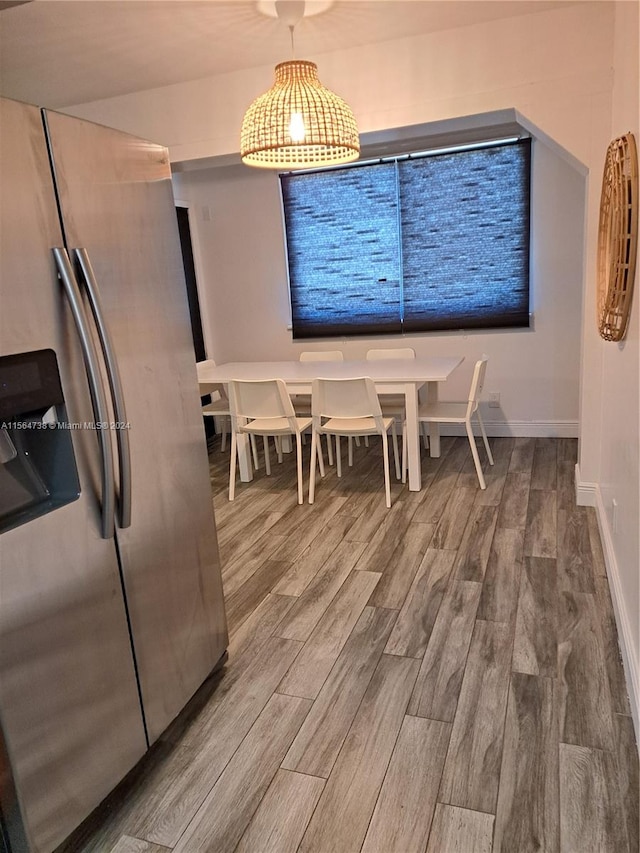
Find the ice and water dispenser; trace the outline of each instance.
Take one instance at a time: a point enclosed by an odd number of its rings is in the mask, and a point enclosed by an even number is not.
[[[0,533],[30,521],[78,498],[80,489],[71,437],[56,357],[52,349],[0,356]]]

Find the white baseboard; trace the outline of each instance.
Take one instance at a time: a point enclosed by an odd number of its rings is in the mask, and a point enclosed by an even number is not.
[[[620,648],[636,736],[636,741],[640,748],[640,671],[633,631],[629,621],[621,586],[619,571],[610,528],[598,483],[581,482],[578,464],[576,467],[576,496],[578,505],[595,506],[614,611]]]
[[[501,437],[540,437],[577,438],[579,434],[577,421],[493,421],[489,419],[487,412],[483,407],[482,414],[485,427],[488,436]],[[441,435],[466,435],[464,425],[443,425],[441,427]]]
[[[597,483],[587,482],[583,482],[580,477],[579,465],[575,464],[575,485],[576,503],[580,506],[586,506],[597,507],[597,495],[599,488]]]

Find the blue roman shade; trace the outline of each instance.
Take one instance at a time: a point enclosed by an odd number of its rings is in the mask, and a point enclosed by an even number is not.
[[[530,139],[443,154],[414,156],[310,173],[281,175],[294,338],[299,338],[529,326]]]

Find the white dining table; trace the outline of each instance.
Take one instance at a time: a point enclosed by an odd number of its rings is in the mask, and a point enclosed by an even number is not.
[[[418,391],[422,386],[427,385],[427,398],[430,402],[437,400],[439,383],[446,381],[463,360],[463,356],[424,356],[413,359],[351,360],[341,361],[265,361],[217,363],[210,361],[197,362],[198,383],[227,383],[231,380],[260,380],[276,378],[282,379],[291,393],[310,394],[313,378],[331,378],[342,379],[366,376],[371,377],[379,394],[403,394],[405,398],[407,430],[408,487],[412,491],[420,491],[421,477],[418,413]],[[440,456],[440,440],[438,424],[429,424],[429,444],[431,456]],[[251,466],[246,451],[239,455],[240,476],[244,482],[252,479]]]

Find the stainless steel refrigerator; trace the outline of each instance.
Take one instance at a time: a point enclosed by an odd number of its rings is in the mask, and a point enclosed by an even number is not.
[[[227,634],[207,459],[167,149],[80,119],[0,98],[0,723],[30,850],[49,853],[91,812],[154,742],[225,655]],[[5,831],[15,815],[8,783],[0,794]]]

